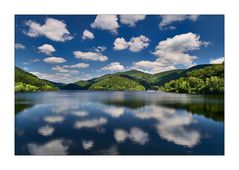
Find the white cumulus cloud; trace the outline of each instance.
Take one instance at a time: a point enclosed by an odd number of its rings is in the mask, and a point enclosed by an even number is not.
[[[161,30],[166,29],[176,29],[176,27],[174,26],[169,26],[171,23],[178,22],[185,20],[197,21],[195,20],[197,20],[199,16],[197,15],[161,15],[162,20],[159,25],[159,26]]]
[[[178,65],[184,66],[186,67],[190,67],[194,65],[194,60],[198,57],[193,55],[187,54],[192,51],[199,50],[202,46],[206,46],[210,43],[209,42],[203,41],[200,40],[200,35],[199,35],[189,32],[190,33],[180,34],[175,36],[171,38],[168,38],[165,40],[160,41],[156,47],[155,46],[155,51],[152,53],[158,58],[154,61],[146,61],[146,60],[135,62],[133,64],[132,68],[143,70],[151,73],[155,73],[169,70],[176,69]]]
[[[78,64],[69,65],[65,65],[62,67],[67,68],[85,68],[89,67],[89,64],[85,63],[76,63]]]
[[[128,48],[128,44],[124,38],[116,38],[114,42],[114,50],[123,50]]]
[[[119,71],[124,70],[124,66],[122,65],[118,62],[114,62],[112,63],[111,63],[106,66],[102,68],[102,70],[115,71]]]
[[[220,64],[224,62],[224,57],[219,57],[221,58],[211,59],[210,60],[210,64]]]
[[[95,38],[93,33],[86,29],[83,31],[82,39],[84,40],[87,39],[94,39]]]
[[[39,52],[44,53],[48,55],[49,55],[54,52],[56,51],[54,47],[52,45],[48,44],[43,44],[43,45],[38,47]]]
[[[44,24],[41,24],[31,20],[26,21],[25,23],[29,28],[29,30],[28,31],[24,31],[25,34],[31,37],[35,37],[44,36],[54,41],[57,41],[64,42],[64,41],[73,39],[73,38],[67,28],[67,25],[62,21],[52,18],[47,18]]]
[[[47,58],[46,58],[42,61],[49,63],[63,63],[67,61],[63,58],[61,57],[49,57]]]
[[[146,16],[144,15],[120,15],[120,21],[122,24],[126,24],[130,26],[135,26],[135,24],[139,21],[144,20]]]
[[[138,52],[147,47],[148,47],[149,43],[149,38],[143,35],[141,35],[137,37],[132,37],[128,43],[124,38],[116,38],[114,42],[114,49],[117,50],[123,50],[128,48],[130,51],[134,52]]]
[[[15,49],[20,49],[24,50],[26,48],[23,44],[19,43],[16,43],[15,45]]]
[[[97,15],[94,21],[91,25],[92,28],[98,28],[98,29],[110,31],[112,33],[116,34],[119,27],[117,15]]]
[[[85,60],[99,61],[103,62],[108,60],[108,58],[109,57],[105,56],[99,52],[86,52],[78,51],[74,51],[73,53],[75,57],[75,58]]]
[[[130,41],[128,42],[129,50],[135,52],[141,51],[143,49],[147,47],[148,47],[150,39],[149,41],[149,38],[146,37],[142,35],[138,37],[132,37]]]

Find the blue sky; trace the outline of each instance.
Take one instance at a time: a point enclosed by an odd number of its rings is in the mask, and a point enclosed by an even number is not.
[[[188,68],[194,65],[210,63],[221,63],[224,59],[224,16],[220,15],[118,15],[19,15],[15,15],[15,62],[17,66],[42,78],[57,82],[61,82],[68,83],[93,78],[105,74],[128,70],[132,69],[136,69],[151,73],[155,73],[180,68]]]

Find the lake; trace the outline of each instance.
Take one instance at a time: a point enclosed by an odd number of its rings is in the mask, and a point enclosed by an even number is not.
[[[224,155],[224,96],[194,95],[165,93],[161,92],[145,91],[141,92],[111,91],[59,91],[55,92],[17,93],[15,97],[15,154],[20,155],[124,155],[206,155]]]

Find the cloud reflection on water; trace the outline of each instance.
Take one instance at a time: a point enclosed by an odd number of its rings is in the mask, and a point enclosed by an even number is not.
[[[29,152],[33,155],[66,155],[69,147],[63,139],[55,139],[57,140],[53,140],[41,145],[35,144],[36,143],[31,143],[27,145]]]
[[[51,136],[55,130],[54,128],[47,125],[42,127],[41,126],[38,130],[38,133],[43,136]]]
[[[59,123],[64,121],[64,117],[62,116],[48,116],[44,117],[44,120],[48,123]]]
[[[123,115],[125,111],[126,110],[122,107],[120,107],[108,106],[105,110],[104,108],[104,112],[110,115],[115,118],[117,118]]]
[[[152,105],[153,106],[147,106],[138,110],[134,111],[135,117],[145,120],[146,119],[156,119],[157,121],[155,127],[160,137],[167,140],[175,143],[176,144],[186,146],[191,148],[198,144],[200,140],[201,136],[199,132],[195,130],[190,129],[186,128],[195,122],[192,115],[185,111],[181,111],[181,113],[176,112],[176,110]]]
[[[74,128],[75,127],[76,129],[89,128],[95,128],[103,125],[107,123],[108,120],[105,118],[102,117],[97,119],[95,118],[96,119],[83,120],[75,122]]]
[[[134,127],[130,129],[130,132],[128,132],[122,129],[117,129],[114,131],[114,135],[115,139],[118,143],[123,143],[127,138],[131,140],[132,142],[142,145],[146,144],[149,140],[149,136],[148,133],[147,133],[139,128],[135,127]]]
[[[93,147],[94,143],[94,141],[90,140],[89,141],[83,140],[82,143],[82,145],[85,150],[89,150]]]

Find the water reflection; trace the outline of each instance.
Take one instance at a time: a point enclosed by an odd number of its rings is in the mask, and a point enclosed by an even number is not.
[[[18,94],[16,96],[16,108],[24,103],[28,103],[30,107],[20,110],[16,109],[16,138],[16,154],[52,155],[57,154],[63,155],[68,154],[189,154],[223,154],[224,150],[224,101],[222,97],[165,94],[161,93],[135,92],[63,92],[57,92]]]
[[[69,147],[67,143],[70,143],[68,142],[67,142],[62,139],[55,139],[57,140],[53,140],[41,145],[33,143],[31,143],[27,145],[30,153],[33,155],[66,155]]]
[[[148,133],[144,132],[144,131],[137,127],[134,127],[130,129],[130,132],[128,132],[122,129],[116,129],[114,132],[114,136],[117,142],[122,143],[128,138],[129,139],[133,142],[135,142],[137,144],[143,145],[147,143],[149,141],[149,137]]]
[[[82,143],[82,145],[85,150],[89,150],[93,147],[94,143],[94,141],[90,140],[91,141],[87,141],[83,140]]]
[[[160,137],[167,140],[179,145],[183,145],[188,147],[192,147],[198,143],[200,139],[200,134],[197,130],[189,129],[185,128],[187,127],[191,124],[196,123],[196,122],[193,118],[192,114],[191,114],[186,111],[182,111],[176,112],[176,110],[157,106],[147,106],[145,107],[132,112],[136,113],[135,114],[135,117],[142,119],[153,119],[157,120],[155,127]]]
[[[41,126],[38,130],[38,133],[43,136],[51,136],[53,133],[55,129],[54,128],[47,125],[42,127]]]
[[[74,126],[76,129],[89,128],[95,128],[103,125],[107,123],[107,119],[102,117],[98,119],[94,119],[79,121],[77,121]]]

